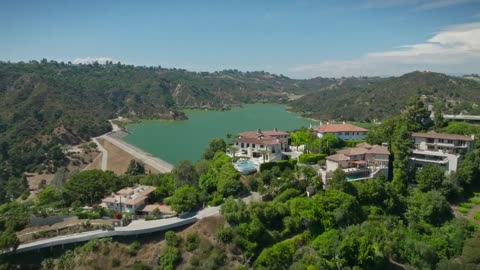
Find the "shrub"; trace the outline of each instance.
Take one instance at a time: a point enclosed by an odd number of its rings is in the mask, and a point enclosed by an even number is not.
[[[292,160],[282,160],[275,162],[267,162],[260,165],[260,171],[269,170],[270,170],[275,167],[280,167],[278,168],[282,171],[288,168],[293,170],[295,166],[296,162],[296,159],[295,161],[291,159]]]
[[[200,240],[197,234],[191,233],[193,234],[188,234],[186,238],[185,246],[188,251],[192,251],[197,249],[199,245]]]
[[[461,203],[460,206],[461,207],[469,209],[473,207],[473,204],[471,203]]]
[[[167,243],[168,246],[174,247],[178,246],[179,242],[180,242],[180,238],[178,237],[174,231],[167,231],[165,234],[165,239]]]
[[[469,209],[464,207],[458,207],[458,211],[465,214],[469,212]]]
[[[476,204],[480,204],[480,198],[471,198],[469,201],[472,203]]]
[[[217,235],[218,239],[224,243],[230,243],[232,240],[234,236],[234,232],[232,228],[228,227],[223,227],[218,230]]]
[[[474,219],[479,220],[480,220],[480,212],[478,212],[474,214]]]
[[[127,249],[127,253],[131,256],[133,256],[137,255],[138,251],[139,250],[141,245],[140,246],[140,242],[136,241],[133,242],[129,245]]]
[[[115,257],[113,259],[112,257],[111,263],[112,267],[116,267],[120,266],[121,262],[120,259],[119,259]]]
[[[364,140],[346,140],[345,142],[344,140],[345,146],[350,147],[354,147],[358,144],[366,141]]]
[[[213,206],[217,206],[222,204],[223,203],[223,199],[224,199],[222,195],[223,194],[215,193],[213,197],[208,203],[208,205]]]
[[[176,247],[168,246],[162,250],[160,255],[159,257],[158,264],[163,267],[161,268],[168,269],[174,269],[174,265],[175,266],[179,263],[181,259],[181,255],[179,251]]]
[[[250,176],[247,181],[248,188],[252,191],[257,191],[258,189],[259,183],[257,179],[258,178],[256,178],[252,176]]]
[[[301,154],[299,157],[299,162],[305,164],[316,164],[321,160],[326,159],[324,158],[328,155],[324,154]]]

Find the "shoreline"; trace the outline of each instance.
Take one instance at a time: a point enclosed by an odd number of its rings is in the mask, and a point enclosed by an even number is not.
[[[108,121],[112,124],[112,131],[109,132],[97,137],[91,139],[96,143],[101,153],[100,169],[113,171],[118,174],[122,174],[127,170],[129,162],[133,159],[143,163],[147,172],[152,173],[167,173],[173,170],[174,166],[168,162],[149,153],[121,139],[130,134],[112,121],[120,119],[113,119]]]

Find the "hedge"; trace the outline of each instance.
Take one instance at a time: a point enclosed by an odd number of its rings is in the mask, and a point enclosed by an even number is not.
[[[287,160],[282,160],[275,162],[269,162],[261,164],[260,165],[260,171],[267,170],[269,170],[276,166],[278,166],[280,169],[282,171],[288,168],[293,169],[294,169],[295,165],[296,165],[297,161],[296,159],[291,159]]]
[[[327,155],[325,154],[301,154],[299,157],[299,162],[305,164],[317,164],[319,160],[321,160],[325,159]]]
[[[357,144],[362,143],[367,141],[365,140],[345,140],[344,142],[345,146],[350,147],[356,147]]]

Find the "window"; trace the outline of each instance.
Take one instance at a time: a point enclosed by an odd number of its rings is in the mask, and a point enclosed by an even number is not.
[[[260,145],[260,148],[264,148],[264,145]]]
[[[246,147],[250,147],[250,144],[248,143],[247,142]]]
[[[444,143],[444,139],[439,139],[439,143]]]
[[[345,135],[350,135],[349,132],[345,132]]]
[[[450,144],[453,144],[453,140],[448,140],[449,145]]]
[[[275,153],[275,149],[276,148],[272,147],[272,153]]]
[[[252,144],[252,147],[255,148],[255,144]]]
[[[241,148],[244,148],[244,143],[241,143]]]

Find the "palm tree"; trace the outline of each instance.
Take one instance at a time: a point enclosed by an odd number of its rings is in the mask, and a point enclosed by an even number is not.
[[[235,158],[235,154],[238,149],[236,146],[232,145],[230,145],[229,147],[228,145],[228,150],[232,155],[232,159],[233,159]]]

